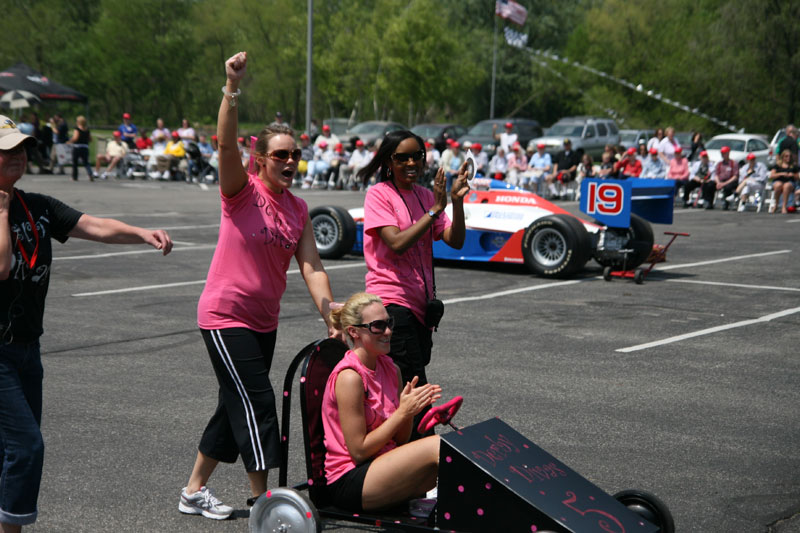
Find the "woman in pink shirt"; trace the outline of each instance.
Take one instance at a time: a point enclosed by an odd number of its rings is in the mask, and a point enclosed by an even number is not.
[[[328,278],[318,255],[306,204],[289,191],[300,159],[300,150],[296,145],[292,130],[285,125],[268,126],[259,134],[254,151],[257,173],[249,175],[242,166],[237,144],[239,84],[245,74],[247,55],[241,51],[225,63],[227,79],[218,116],[219,178],[222,208],[218,243],[198,306],[198,321],[219,385],[218,405],[202,436],[195,464],[187,485],[182,491],[179,506],[181,512],[217,519],[227,518],[234,509],[221,503],[205,485],[219,461],[233,463],[240,454],[248,475],[253,498],[266,491],[268,470],[279,464],[279,433],[274,396],[269,377],[276,337],[281,298],[286,288],[286,277],[292,258],[296,260],[315,305],[327,323],[332,296]],[[328,323],[329,335],[340,334]]]
[[[325,390],[322,407],[325,446],[326,450],[325,467],[328,495],[336,506],[355,512],[386,507],[425,493],[436,485],[439,451],[439,437],[435,435],[409,443],[414,416],[440,398],[441,389],[438,385],[420,384],[417,378],[402,383],[399,369],[386,354],[390,348],[394,321],[387,312],[380,298],[368,293],[356,293],[340,308],[331,310],[331,320],[335,327],[344,331],[351,348],[330,374]]]
[[[683,157],[682,149],[679,145],[674,148],[674,157],[670,160],[667,175],[667,179],[675,180],[675,193],[677,196],[678,190],[681,186],[685,186],[688,182],[690,172],[687,158]]]
[[[367,266],[366,290],[382,299],[395,324],[389,355],[400,367],[404,382],[409,382],[416,376],[421,384],[427,383],[425,368],[431,358],[433,323],[426,323],[426,309],[428,302],[436,297],[433,269],[432,243],[442,238],[450,247],[461,249],[465,238],[463,199],[469,190],[465,165],[461,166],[450,193],[452,203],[452,222],[444,211],[447,205],[444,168],[438,171],[434,180],[433,192],[416,184],[424,175],[425,148],[422,138],[405,129],[386,134],[373,160],[357,174],[366,183],[372,175],[378,174],[378,183],[367,191],[364,207],[364,255]]]

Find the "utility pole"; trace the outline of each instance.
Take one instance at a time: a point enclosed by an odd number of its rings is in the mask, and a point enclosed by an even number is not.
[[[305,131],[309,133],[312,114],[312,68],[313,46],[313,0],[308,0],[307,44],[307,70],[306,75],[307,79],[306,86],[305,127]]]

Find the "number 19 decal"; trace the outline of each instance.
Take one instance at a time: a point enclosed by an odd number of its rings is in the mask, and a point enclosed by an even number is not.
[[[587,199],[587,214],[594,215],[617,215],[623,212],[624,189],[620,184],[596,182],[588,182]]]

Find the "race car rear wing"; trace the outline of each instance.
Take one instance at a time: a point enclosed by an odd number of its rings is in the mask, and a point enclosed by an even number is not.
[[[625,180],[609,179],[584,179],[581,183],[580,210],[606,226],[624,228],[630,227],[630,216],[632,212],[653,223],[672,224],[675,187],[675,180],[630,178]]]

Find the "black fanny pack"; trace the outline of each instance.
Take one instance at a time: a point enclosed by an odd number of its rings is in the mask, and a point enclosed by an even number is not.
[[[425,312],[425,327],[437,329],[444,312],[444,305],[441,300],[434,298],[427,301]]]

